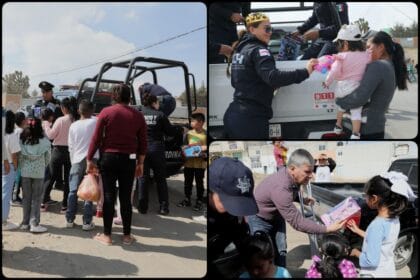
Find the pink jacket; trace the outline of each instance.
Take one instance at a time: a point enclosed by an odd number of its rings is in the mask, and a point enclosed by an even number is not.
[[[367,51],[364,52],[360,51],[351,51],[347,52],[342,52],[333,56],[335,60],[327,77],[325,83],[327,86],[331,85],[334,80],[341,81],[348,80],[357,81],[361,81],[366,68],[367,64],[371,62],[371,53]]]
[[[356,269],[356,268],[352,262],[348,260],[344,259],[340,262],[339,267],[341,274],[342,272],[343,278],[357,278],[358,276]],[[317,256],[313,256],[312,259],[312,263],[310,267],[305,276],[305,278],[323,278],[321,274],[317,269],[316,267],[316,263],[321,261],[321,259]]]
[[[47,121],[42,121],[42,126],[47,137],[51,140],[53,140],[53,145],[56,146],[68,146],[68,141],[69,129],[72,122],[70,115],[64,115],[66,116],[59,117],[54,123],[52,128],[50,127],[51,125],[52,124]]]

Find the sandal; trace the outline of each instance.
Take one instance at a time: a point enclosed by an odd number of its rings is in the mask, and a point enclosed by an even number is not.
[[[107,246],[111,246],[112,245],[112,241],[110,241],[104,240],[105,235],[103,233],[101,234],[102,233],[98,233],[92,238],[95,240],[101,243],[102,244]]]
[[[134,236],[131,235],[127,238],[124,234],[122,238],[123,244],[127,245],[131,245],[132,243],[136,241],[136,238],[135,240]]]

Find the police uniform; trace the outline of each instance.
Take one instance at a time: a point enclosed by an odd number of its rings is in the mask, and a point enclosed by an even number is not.
[[[147,151],[144,163],[144,173],[142,177],[139,181],[139,211],[146,214],[148,206],[148,187],[150,183],[150,169],[153,169],[153,176],[157,184],[160,207],[160,213],[163,214],[168,209],[168,189],[166,179],[166,171],[165,150],[164,135],[173,136],[178,134],[182,134],[182,127],[172,126],[168,119],[163,112],[154,109],[149,107],[142,107],[142,111],[147,125]]]
[[[160,102],[159,112],[160,111],[161,111],[168,117],[175,110],[176,104],[175,98],[164,88],[163,87],[156,84],[144,83],[139,89],[141,100],[143,100],[143,96],[146,92],[159,98]]]
[[[41,118],[41,112],[46,109],[49,109],[54,112],[54,119],[56,119],[59,117],[63,116],[60,106],[60,102],[56,99],[53,96],[51,101],[47,101],[43,99],[37,100],[33,106],[31,115],[37,117]],[[44,91],[51,91],[54,86],[51,83],[44,81],[39,84],[39,88]]]
[[[250,139],[256,138],[263,139],[268,139],[269,135],[269,120],[274,115],[271,107],[274,90],[279,87],[301,82],[309,77],[309,72],[305,69],[299,69],[292,71],[279,71],[276,67],[274,57],[268,49],[268,46],[251,34],[247,32],[244,36],[238,46],[232,58],[231,75],[231,84],[235,89],[233,102],[229,106],[224,116],[224,128],[227,138]]]
[[[336,53],[336,49],[332,42],[336,37],[340,29],[342,24],[349,24],[348,13],[348,5],[344,2],[314,2],[312,16],[301,26],[297,28],[300,34],[303,34],[318,24],[320,25],[319,33],[319,37],[305,52],[301,60],[319,57],[324,55]]]

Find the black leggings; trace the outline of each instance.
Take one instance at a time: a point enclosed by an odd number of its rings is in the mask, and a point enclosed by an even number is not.
[[[113,153],[103,153],[101,156],[99,166],[102,178],[104,195],[103,212],[104,234],[111,235],[112,225],[115,209],[114,207],[116,198],[116,181],[118,180],[121,217],[123,224],[123,231],[124,235],[129,235],[131,231],[132,209],[131,198],[132,188],[134,177],[136,163],[136,159],[130,159],[129,154]]]
[[[46,176],[44,182],[44,192],[43,203],[45,203],[50,199],[50,195],[53,185],[58,179],[62,177],[62,168],[64,165],[64,184],[62,206],[67,208],[67,200],[69,192],[69,174],[71,166],[70,158],[68,148],[68,146],[54,146],[52,150],[51,159],[49,165],[49,175],[46,171]]]
[[[192,193],[193,183],[194,179],[195,179],[197,191],[197,200],[199,200],[203,201],[204,187],[203,181],[205,173],[205,169],[199,168],[192,168],[184,167],[184,176],[185,180],[184,185],[184,192],[186,197],[190,198]]]

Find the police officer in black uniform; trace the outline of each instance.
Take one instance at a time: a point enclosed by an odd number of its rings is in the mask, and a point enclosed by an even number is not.
[[[138,208],[140,213],[144,214],[147,213],[148,207],[148,189],[151,177],[150,170],[153,169],[153,177],[155,180],[158,190],[158,195],[160,206],[159,213],[163,215],[169,214],[169,207],[168,190],[166,178],[166,171],[165,150],[164,135],[173,136],[183,134],[183,128],[178,126],[173,126],[163,112],[159,111],[159,102],[157,97],[149,93],[144,93],[142,102],[144,106],[142,109],[147,125],[147,151],[144,163],[144,172],[142,178],[138,181],[139,193],[139,203]]]
[[[239,276],[238,272],[241,266],[239,258],[227,258],[225,251],[226,247],[233,242],[237,250],[241,248],[243,241],[249,234],[248,226],[244,220],[244,216],[253,215],[259,211],[253,195],[254,182],[251,170],[247,167],[239,160],[225,157],[221,157],[213,160],[209,167],[209,187],[210,191],[209,196],[208,227],[208,258],[209,262],[208,279],[235,278]],[[237,271],[225,271],[217,264],[223,259],[230,263],[224,267],[234,267]]]
[[[309,48],[305,52],[301,59],[302,60],[319,57],[325,55],[337,53],[337,50],[332,42],[337,36],[338,32],[343,24],[349,24],[348,13],[348,7],[346,2],[314,2],[312,15],[304,24],[297,28],[297,31],[293,33],[295,35],[302,34],[305,40],[312,40],[313,42]],[[311,29],[319,23],[320,27],[320,30]]]
[[[54,85],[46,81],[42,81],[41,83],[40,81],[39,88],[41,89],[42,95],[42,99],[37,101],[36,102],[33,107],[32,114],[32,116],[39,118],[41,118],[44,110],[51,110],[54,114],[54,120],[58,118],[59,117],[63,116],[60,106],[60,101],[54,98],[52,89],[54,88]],[[45,112],[44,115],[46,115]]]
[[[176,101],[174,97],[167,90],[161,86],[156,84],[152,84],[145,82],[147,83],[145,83],[139,87],[139,91],[141,100],[143,100],[143,95],[144,97],[145,93],[149,93],[158,97],[159,103],[159,110],[163,112],[166,116],[167,117],[175,110],[176,106]]]
[[[247,31],[240,39],[232,58],[231,77],[231,84],[235,89],[233,102],[229,106],[224,116],[224,125],[225,135],[227,138],[248,139],[269,139],[269,121],[272,117],[273,113],[271,105],[275,88],[301,82],[309,77],[313,70],[313,66],[318,62],[314,59],[309,61],[307,65],[306,69],[299,69],[292,71],[279,71],[276,67],[274,58],[268,49],[268,45],[272,33],[272,29],[268,18],[265,14],[259,13],[252,13],[246,19],[246,25]]]

